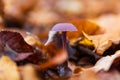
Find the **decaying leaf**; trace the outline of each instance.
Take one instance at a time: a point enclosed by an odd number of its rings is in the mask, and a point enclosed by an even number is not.
[[[76,80],[74,79],[79,80],[119,80],[120,79],[120,75],[119,77],[120,73],[119,72],[115,70],[114,71],[104,72],[106,71],[101,71],[97,73],[92,70],[83,70],[80,74],[72,76],[69,80]]]
[[[119,80],[120,78],[120,73],[116,70],[107,72],[102,71],[97,74],[98,79],[101,80]]]
[[[102,51],[96,49],[96,53],[100,54],[100,55],[104,54],[104,51],[108,49],[108,46],[110,47],[111,43],[111,42],[109,44],[109,40],[110,41],[115,42],[120,40],[120,36],[119,38],[120,34],[120,27],[119,23],[120,19],[120,15],[115,15],[111,14],[109,15],[105,15],[101,16],[95,20],[93,21],[100,25],[103,30],[104,28],[104,33],[99,35],[97,35],[89,36],[89,39],[92,40],[95,45],[96,48],[104,50]],[[106,46],[107,48],[105,48]]]
[[[19,33],[10,31],[0,31],[0,46],[1,50],[0,48],[1,55],[6,55],[10,57],[12,59],[16,61],[22,60],[26,58],[30,55],[33,54],[33,50],[32,46],[28,45],[24,40],[23,38]]]
[[[100,30],[100,27],[96,24],[92,22],[91,22],[88,20],[80,20],[78,21],[71,21],[72,25],[73,24],[77,27],[78,31],[74,32],[68,32],[67,35],[68,33],[68,37],[69,39],[80,38],[78,37],[82,36],[82,31],[83,31],[88,34],[92,34],[90,35],[95,34],[96,34],[96,32]]]
[[[120,23],[120,0],[0,0],[0,80],[120,80]],[[44,46],[41,41],[45,42],[48,36],[48,33],[52,25],[59,22],[69,22],[76,26],[78,30],[77,32],[68,32],[67,36],[67,40],[63,40],[66,44],[65,50],[63,48],[62,39],[61,32],[56,32],[50,31],[48,40]],[[20,28],[21,34],[24,31],[28,31],[34,33],[28,35],[23,38],[18,32],[10,31],[2,31],[1,29],[5,29],[9,27],[7,30],[13,29],[13,27]],[[96,19],[93,24],[93,18]],[[81,19],[88,19],[86,20],[79,20]],[[75,21],[71,21],[71,19],[74,20]],[[37,39],[36,35],[39,37]]]
[[[73,76],[69,79],[72,80],[76,79],[83,80],[109,80],[107,79],[115,80],[119,80],[120,77],[118,76],[120,75],[118,71],[116,69],[110,70],[111,67],[114,62],[116,63],[116,58],[118,63],[119,63],[120,52],[118,49],[118,51],[113,54],[114,55],[102,57],[100,60],[98,60],[96,64],[94,64],[96,65],[90,68],[86,68],[82,69],[81,70],[78,74],[73,74]]]
[[[101,56],[97,55],[94,51],[94,43],[93,45],[92,41],[85,37],[83,37],[79,38],[79,39],[75,41],[74,45],[73,45],[76,50],[76,52],[72,57],[73,60],[76,60],[79,61],[74,63],[78,63],[77,64],[82,66],[83,65],[90,64],[90,63],[94,64]]]
[[[9,31],[0,31],[0,37],[1,45],[4,46],[7,44],[9,46],[14,50],[19,53],[20,52],[33,52],[33,48],[25,42],[23,38],[20,34],[21,33]]]
[[[120,57],[120,50],[116,51],[114,55],[102,57],[100,60],[99,59],[93,68],[93,70],[97,72],[101,70],[108,71],[110,68],[112,64],[115,60],[115,59]]]
[[[81,37],[75,41],[74,44],[81,45],[88,48],[94,48],[94,46],[93,42],[86,37]]]
[[[36,46],[41,49],[43,48],[43,45],[40,41],[38,37],[32,34],[28,33],[27,32],[27,36],[24,38],[27,43],[32,46]]]
[[[111,43],[113,44],[104,52],[103,56],[112,55],[118,50],[120,50],[120,41],[116,41]]]
[[[0,0],[0,18],[2,16],[3,18],[4,12],[4,4],[2,0]]]
[[[73,73],[73,76],[68,80],[99,80],[96,73],[92,70],[86,70],[86,69],[80,72],[81,73],[74,75]]]
[[[27,65],[19,68],[22,78],[22,80],[42,80],[39,78],[38,77],[32,65]]]
[[[108,72],[104,71],[101,71],[96,73],[96,72],[90,69],[84,69],[84,70],[79,73],[79,74],[71,76],[72,77],[68,80],[76,80],[74,79],[79,80],[119,80],[120,79],[120,75],[119,77],[120,73],[119,72],[115,70],[111,71],[106,71]]]
[[[92,41],[93,44],[94,44],[95,50],[97,54],[102,55],[108,48],[110,48],[110,46],[112,45],[112,43],[114,41],[114,39],[111,38],[112,36],[108,35],[108,34],[101,34],[101,35],[91,36],[86,34],[84,31],[83,34],[86,37],[90,40]],[[116,40],[116,39],[115,40]]]
[[[5,56],[2,56],[1,60],[0,58],[0,80],[20,80],[20,77],[18,69],[16,63],[12,61],[9,57]]]
[[[97,54],[101,55],[108,49],[109,49],[112,44],[112,42],[113,41],[109,40],[104,42],[103,43],[98,46],[97,45],[96,52]]]
[[[17,61],[23,60],[29,56],[33,54],[33,53],[30,52],[26,53],[28,52],[24,53],[18,53],[13,50],[12,50],[7,44],[4,48],[3,54],[10,57],[12,60]]]

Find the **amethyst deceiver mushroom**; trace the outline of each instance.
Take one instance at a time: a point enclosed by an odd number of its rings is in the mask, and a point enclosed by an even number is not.
[[[63,49],[66,49],[66,32],[69,31],[77,31],[77,29],[73,24],[69,23],[59,23],[54,26],[53,27],[51,30],[52,31],[58,31],[62,32],[62,39],[63,45]]]

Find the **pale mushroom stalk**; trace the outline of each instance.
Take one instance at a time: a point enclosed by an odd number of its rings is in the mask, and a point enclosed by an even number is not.
[[[53,39],[54,35],[58,32],[56,31],[51,31],[50,30],[49,35],[47,42],[46,41],[45,46],[49,44],[49,43],[53,41]]]

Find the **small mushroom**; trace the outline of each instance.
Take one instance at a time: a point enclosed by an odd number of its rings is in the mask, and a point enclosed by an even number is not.
[[[69,23],[59,23],[54,26],[53,27],[51,30],[52,31],[58,31],[62,32],[62,39],[63,45],[63,49],[66,49],[66,32],[69,31],[77,31],[77,29],[73,24]]]

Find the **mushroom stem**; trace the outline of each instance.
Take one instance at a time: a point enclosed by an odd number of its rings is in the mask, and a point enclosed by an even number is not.
[[[62,37],[63,49],[66,49],[66,31],[63,31],[62,33]]]

